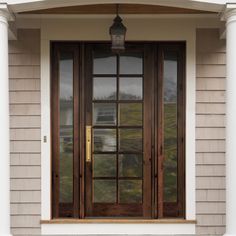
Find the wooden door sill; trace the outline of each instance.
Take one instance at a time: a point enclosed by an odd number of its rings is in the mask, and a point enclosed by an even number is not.
[[[113,219],[99,219],[95,218],[91,219],[70,219],[60,218],[62,219],[43,220],[40,221],[41,224],[70,224],[97,223],[102,223],[121,224],[196,224],[197,222],[196,220],[176,219]]]

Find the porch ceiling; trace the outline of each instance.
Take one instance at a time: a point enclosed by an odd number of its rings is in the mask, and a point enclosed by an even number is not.
[[[214,12],[199,10],[191,9],[176,7],[163,6],[157,5],[134,4],[119,4],[119,13],[122,14],[205,14],[214,13]],[[28,11],[21,12],[21,13],[28,14],[115,14],[116,12],[116,4],[96,4],[94,5],[83,5],[75,6],[61,7],[45,9],[40,10]]]

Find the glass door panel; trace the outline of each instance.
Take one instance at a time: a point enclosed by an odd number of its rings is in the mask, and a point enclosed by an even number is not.
[[[92,144],[91,163],[86,163],[88,169],[87,178],[89,179],[87,188],[90,188],[85,199],[89,202],[86,214],[89,216],[115,216],[119,217],[128,216],[135,216],[139,217],[143,215],[144,182],[145,180],[143,174],[145,156],[143,146],[144,139],[143,135],[144,125],[143,111],[144,103],[144,48],[127,51],[123,54],[113,54],[108,47],[99,45],[91,48],[90,52],[92,56],[91,60],[90,89],[92,88],[92,93],[87,98],[89,101],[87,109],[90,113],[86,121],[88,125],[92,125]]]

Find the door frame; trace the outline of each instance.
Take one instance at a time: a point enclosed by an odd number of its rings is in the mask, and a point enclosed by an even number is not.
[[[217,25],[213,21],[202,21],[202,17],[198,20],[180,16],[173,16],[173,19],[168,19],[151,18],[144,16],[138,16],[135,21],[151,26],[142,28],[142,35],[140,35],[140,28],[135,29],[127,35],[127,40],[162,41],[186,41],[186,76],[187,80],[186,87],[186,174],[186,220],[194,220],[196,215],[196,209],[195,198],[196,194],[195,159],[196,141],[195,139],[196,99],[196,29],[200,26],[206,27],[206,22],[209,28]],[[40,111],[41,117],[41,183],[39,189],[41,189],[41,220],[50,221],[51,217],[51,158],[50,105],[50,46],[52,41],[74,41],[83,40],[94,41],[94,32],[99,28],[99,32],[97,36],[98,41],[109,40],[107,33],[107,20],[97,16],[93,19],[86,20],[82,17],[57,21],[59,19],[46,19],[42,21],[40,26],[41,30],[40,69],[41,87],[41,107]],[[78,232],[85,234],[90,232],[108,234],[114,230],[121,233],[128,232],[133,234],[134,224],[127,224],[120,226],[120,224],[115,224],[111,227],[104,222],[82,225],[77,223],[72,229],[70,224],[65,222],[62,224],[56,223],[52,225],[42,223],[41,228],[43,234],[65,234],[69,233],[74,234]],[[145,224],[138,224],[134,226],[139,234],[144,234],[148,232],[155,234],[170,234],[174,232],[177,234],[195,234],[195,223],[190,224],[180,223],[179,224],[165,223],[164,225],[160,222],[152,226],[153,225]],[[127,16],[126,21],[128,24],[134,20]],[[66,35],[62,28],[67,30]],[[87,26],[85,31],[84,25]],[[188,19],[187,25],[186,18]]]

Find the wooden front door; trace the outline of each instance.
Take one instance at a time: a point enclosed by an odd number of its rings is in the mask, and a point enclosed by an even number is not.
[[[174,43],[127,43],[125,51],[119,54],[112,53],[109,43],[61,42],[54,42],[52,46],[51,106],[52,150],[52,208],[53,218],[66,218],[71,217],[80,219],[87,218],[109,217],[120,218],[145,218],[184,217],[185,177],[184,173],[185,141],[185,63],[185,46],[184,42]]]
[[[85,94],[85,101],[86,116],[85,120],[86,138],[86,145],[85,196],[86,206],[85,215],[91,217],[97,216],[104,217],[151,217],[151,112],[150,108],[151,100],[150,92],[151,88],[150,79],[147,48],[143,45],[138,45],[128,46],[124,53],[116,54],[112,53],[109,45],[103,44],[92,44],[86,46],[85,52],[86,64],[85,79],[86,83]]]

